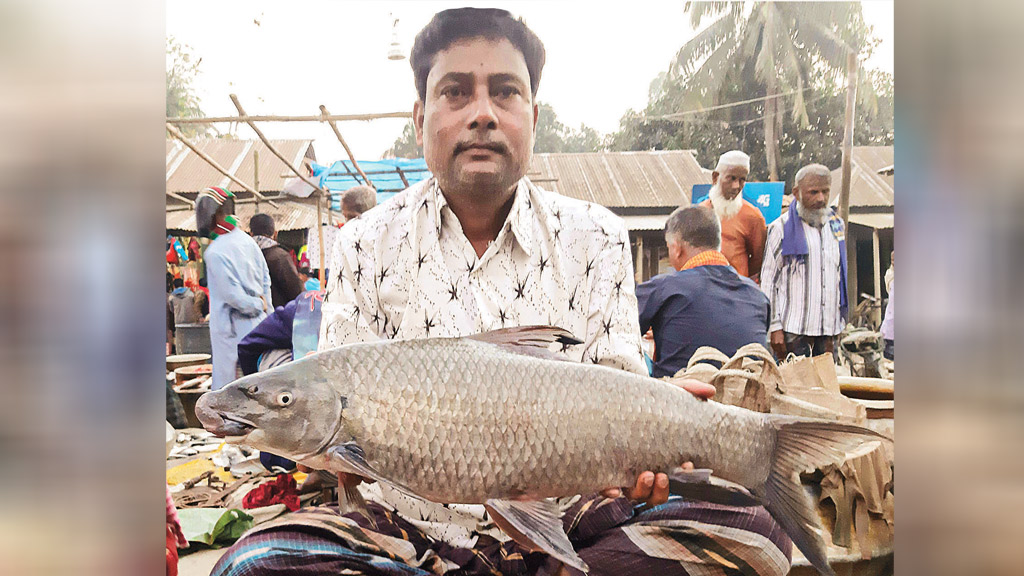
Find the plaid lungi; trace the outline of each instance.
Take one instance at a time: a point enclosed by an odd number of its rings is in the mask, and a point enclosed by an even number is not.
[[[458,548],[426,536],[407,521],[372,501],[368,509],[376,524],[375,530],[360,514],[340,515],[335,505],[305,509],[257,527],[233,545],[218,562],[210,576],[288,576],[323,574],[361,574],[369,576],[425,575],[554,575],[562,564],[541,553],[529,552],[514,542],[501,542],[482,534],[473,548]],[[565,513],[562,522],[578,554],[589,566],[591,575],[655,574],[700,576],[749,575],[783,576],[789,571],[792,543],[763,507],[731,507],[673,497],[663,505],[640,511],[626,498],[607,499],[597,495],[583,498]],[[570,574],[581,574],[568,567]]]

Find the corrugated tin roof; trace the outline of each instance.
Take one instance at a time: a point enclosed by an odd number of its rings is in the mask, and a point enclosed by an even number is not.
[[[628,230],[632,232],[645,231],[663,231],[670,214],[662,214],[660,215],[625,215],[621,216],[626,225]]]
[[[676,207],[689,203],[692,185],[710,183],[710,171],[703,169],[697,162],[693,151],[685,150],[662,151],[534,154],[529,177],[544,188],[571,197],[596,203],[611,208],[640,207]]]
[[[259,151],[259,192],[279,192],[293,174],[261,141],[201,138],[192,141],[194,145],[243,182],[253,187],[254,182],[254,150]],[[178,193],[195,193],[209,186],[222,186],[236,193],[242,192],[244,197],[249,196],[242,187],[234,183],[177,140],[167,140],[166,153],[166,191]],[[293,165],[298,167],[305,156],[315,161],[312,140],[271,140],[271,144]]]
[[[884,174],[878,172],[886,168],[892,169],[894,162],[894,146],[860,146],[853,147],[850,196],[850,207],[894,207],[894,173]],[[842,172],[840,167],[832,172],[833,182],[833,205],[837,204],[841,181]]]
[[[278,204],[277,208],[265,202],[260,202],[260,212],[271,215],[275,222],[275,228],[279,231],[300,230],[314,228],[318,219],[315,204],[308,204],[295,200],[277,198],[273,201]],[[194,233],[196,229],[195,218],[195,211],[191,209],[166,211],[166,229],[170,231],[184,231]],[[248,230],[248,221],[255,213],[255,203],[236,204],[235,213],[244,229]],[[336,213],[335,218],[340,220],[340,216]],[[326,212],[323,219],[326,221]]]
[[[894,228],[894,214],[890,213],[871,213],[863,214],[851,213],[849,217],[850,222],[871,228],[878,229],[890,229]]]

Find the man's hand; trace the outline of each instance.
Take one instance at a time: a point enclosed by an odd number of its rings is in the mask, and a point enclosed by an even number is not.
[[[643,502],[650,507],[656,506],[666,502],[669,494],[667,474],[663,473],[656,474],[651,471],[644,471],[639,476],[634,486],[626,494],[628,498],[636,501]],[[688,391],[700,400],[707,400],[713,397],[717,389],[712,385],[692,379],[684,379],[673,383]],[[616,498],[622,495],[622,490],[618,488],[610,488],[601,492],[602,496],[609,498]],[[684,470],[693,470],[693,462],[686,462],[680,467]]]
[[[267,312],[268,310],[268,304],[264,296],[260,294],[260,299],[262,303],[263,312]]]
[[[635,486],[628,490],[626,496],[632,500],[643,503],[648,507],[653,507],[667,502],[669,494],[669,480],[667,474],[663,473],[656,474],[650,471],[644,471],[637,479]],[[602,496],[609,498],[616,498],[622,495],[622,491],[616,487],[601,492]],[[691,462],[684,462],[681,467],[685,471],[691,471],[695,468]]]
[[[785,342],[784,332],[781,330],[777,330],[770,333],[770,345],[778,360],[780,361],[784,360],[788,352]]]

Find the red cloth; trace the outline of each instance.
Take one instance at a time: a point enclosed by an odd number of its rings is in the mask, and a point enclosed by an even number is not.
[[[166,497],[166,504],[165,508],[166,518],[166,544],[165,548],[166,566],[166,572],[167,576],[177,576],[178,572],[178,548],[188,548],[188,543],[183,534],[173,501],[169,491],[169,487],[165,487]]]
[[[297,487],[295,480],[290,474],[279,474],[274,481],[262,484],[249,491],[243,499],[243,509],[249,509],[283,503],[291,511],[297,511],[300,506]]]

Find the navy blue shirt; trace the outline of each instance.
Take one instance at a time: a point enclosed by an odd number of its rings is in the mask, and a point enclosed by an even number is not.
[[[684,367],[700,346],[711,346],[731,357],[742,346],[751,343],[766,344],[769,321],[769,300],[753,281],[739,275],[731,266],[706,265],[654,277],[636,288],[641,334],[652,328],[657,349],[652,376],[659,378],[673,375]]]
[[[275,349],[292,349],[293,325],[298,297],[285,305],[278,307],[239,341],[237,346],[239,366],[244,376],[258,372],[259,357],[265,352]]]

